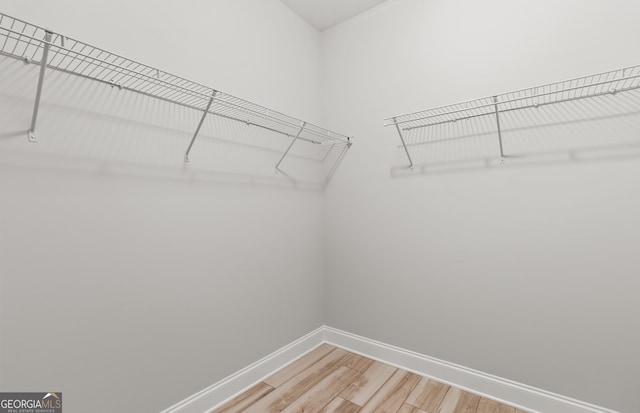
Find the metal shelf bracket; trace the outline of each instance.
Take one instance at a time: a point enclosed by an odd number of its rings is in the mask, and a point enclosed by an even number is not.
[[[41,65],[39,75],[37,88],[31,125],[28,134],[28,141],[35,143],[37,142],[36,126],[40,103],[45,74],[48,62],[48,56],[53,33],[50,31],[46,31],[45,34],[42,59],[40,63]]]
[[[407,147],[405,141],[398,123],[396,123],[396,118],[394,117],[393,119],[395,126],[400,138],[405,152],[409,161],[410,168],[413,169],[413,162]]]
[[[185,154],[185,162],[189,162],[189,155],[193,145],[198,135],[206,117],[211,107],[218,92],[214,91],[202,116],[198,124],[194,134],[192,138]]]
[[[496,121],[497,125],[497,130],[499,143],[500,151],[501,162],[504,162],[504,155],[502,137],[501,131],[500,120],[498,104],[498,97],[494,95],[493,99],[495,108]]]
[[[305,128],[306,124],[306,122],[302,122],[301,128],[300,129],[278,162],[275,167],[276,171],[279,171],[279,167],[282,162],[285,158],[291,149],[294,144],[298,139]]]

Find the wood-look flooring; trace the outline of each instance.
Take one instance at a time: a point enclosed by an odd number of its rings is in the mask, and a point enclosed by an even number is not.
[[[418,413],[526,413],[516,409],[382,363],[324,344],[211,413]]]

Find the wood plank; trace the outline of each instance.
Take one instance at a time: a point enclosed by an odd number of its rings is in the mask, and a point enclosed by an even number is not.
[[[292,363],[268,378],[264,380],[265,383],[275,388],[279,387],[305,369],[312,365],[335,349],[335,347],[327,344],[322,344],[322,345]]]
[[[515,408],[507,406],[492,400],[481,398],[476,413],[515,413]]]
[[[239,396],[210,413],[424,413],[528,413],[523,410],[514,408],[413,374],[334,347],[324,344]],[[346,396],[362,404],[357,404],[341,395]],[[267,381],[278,385],[275,389]]]
[[[404,403],[400,409],[397,413],[427,413],[417,407]]]
[[[393,374],[376,393],[362,408],[358,413],[395,413],[400,409],[404,402],[420,380],[420,376],[401,370],[396,370]]]
[[[344,359],[342,365],[349,368],[362,372],[368,369],[371,365],[376,362],[373,360],[356,354],[350,353]]]
[[[419,408],[429,413],[436,413],[438,409],[445,397],[449,389],[449,386],[429,379],[423,378],[420,381],[408,398],[407,398],[406,403]]]
[[[361,373],[343,366],[340,366],[310,389],[281,412],[284,413],[318,413],[345,388],[357,378]]]
[[[237,413],[241,412],[246,408],[262,398],[267,394],[274,390],[274,388],[264,383],[259,383],[259,384],[230,401],[214,411],[214,413]]]
[[[328,375],[333,371],[347,352],[341,349],[336,348],[327,355],[283,384],[249,407],[244,413],[279,413]]]
[[[362,407],[375,393],[392,375],[397,369],[397,368],[378,362],[374,362],[370,367],[363,372],[361,376],[345,389],[339,396],[349,401]]]
[[[357,413],[361,407],[337,396],[333,401],[326,406],[320,413]]]
[[[476,413],[479,403],[481,398],[479,396],[463,391],[461,391],[460,397],[456,406],[454,413]]]
[[[462,390],[458,389],[459,388],[450,387],[438,409],[438,413],[454,413],[462,394]]]

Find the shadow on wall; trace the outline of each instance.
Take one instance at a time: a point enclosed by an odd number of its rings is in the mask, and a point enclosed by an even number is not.
[[[504,159],[500,155],[500,145],[495,116],[486,116],[414,129],[405,135],[408,150],[414,160],[414,169],[410,168],[403,147],[398,145],[395,165],[391,169],[390,176],[394,178],[450,173],[459,173],[500,168],[538,167],[554,164],[565,164],[640,158],[640,89],[619,93],[501,113],[500,118]]]
[[[17,167],[42,168],[103,174],[116,173],[143,177],[186,181],[271,186],[296,190],[322,190],[338,167],[348,149],[347,144],[315,145],[300,140],[295,143],[278,171],[274,167],[291,142],[291,137],[214,115],[207,116],[189,157],[189,162],[185,162],[185,152],[202,116],[202,112],[61,72],[50,71],[46,74],[37,125],[38,144],[27,142],[27,132],[31,121],[39,67],[0,55],[0,162]]]

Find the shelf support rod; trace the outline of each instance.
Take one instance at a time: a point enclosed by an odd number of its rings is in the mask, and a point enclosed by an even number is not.
[[[500,120],[498,104],[498,100],[497,96],[493,96],[495,111],[497,127],[500,151],[501,161],[504,161],[504,155],[502,137],[501,131]]]
[[[206,117],[218,92],[214,91],[200,120],[194,134],[192,138],[185,154],[185,162],[189,162],[189,155],[193,145],[198,135]]]
[[[46,70],[48,62],[48,57],[53,33],[47,30],[45,33],[43,53],[40,64],[41,64],[39,75],[37,88],[33,112],[31,124],[28,134],[28,141],[33,143],[37,142],[36,126],[44,80]]]
[[[397,122],[395,116],[393,119],[395,126],[400,138],[405,152],[409,161],[410,167],[413,168],[413,163],[412,159],[410,155],[403,136],[400,128]]]
[[[296,141],[300,136],[304,129],[306,125],[306,122],[302,122],[301,128],[300,129],[292,141],[287,149],[278,162],[275,167],[276,170],[279,170],[279,167],[282,162]]]

